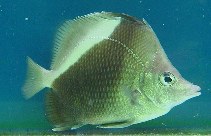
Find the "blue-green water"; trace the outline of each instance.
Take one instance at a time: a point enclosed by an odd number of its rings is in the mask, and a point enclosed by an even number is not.
[[[44,102],[45,90],[29,100],[25,100],[21,94],[21,87],[24,81],[26,69],[26,56],[30,56],[38,63],[46,68],[49,67],[51,59],[51,52],[53,41],[57,28],[66,20],[72,19],[79,16],[98,11],[107,11],[125,13],[140,18],[145,18],[155,31],[166,53],[173,64],[186,79],[198,85],[202,88],[202,95],[192,99],[174,108],[166,115],[153,120],[123,129],[105,129],[107,130],[97,129],[92,126],[86,126],[74,131],[65,132],[65,134],[101,134],[99,133],[110,134],[163,133],[185,133],[189,132],[200,133],[211,133],[211,40],[211,0],[162,0],[158,1],[154,0],[100,0],[96,1],[74,0],[21,0],[17,1],[13,0],[9,1],[5,0],[0,0],[0,85],[1,89],[0,100],[0,133],[13,133],[34,132],[52,133],[51,126],[45,117],[45,111]]]

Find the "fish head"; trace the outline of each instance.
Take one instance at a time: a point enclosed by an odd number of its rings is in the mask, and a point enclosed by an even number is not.
[[[177,105],[178,105],[184,102],[189,99],[200,95],[200,87],[191,83],[183,78],[176,68],[174,67],[163,52],[163,54],[159,55],[161,57],[156,57],[158,58],[153,61],[152,65],[148,68],[148,72],[144,73],[144,77],[142,81],[139,82],[143,82],[144,86],[142,90],[146,96],[152,102],[158,107],[166,109],[170,109]]]

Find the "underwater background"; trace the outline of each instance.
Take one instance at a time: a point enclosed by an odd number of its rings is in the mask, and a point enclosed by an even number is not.
[[[98,129],[93,126],[86,126],[79,129],[62,133],[69,134],[132,134],[155,133],[197,133],[206,134],[211,133],[211,0],[116,0],[60,0],[0,0],[0,134],[21,133],[49,133],[53,134],[51,125],[45,117],[45,109],[44,102],[46,89],[29,100],[24,99],[21,92],[21,88],[24,82],[26,71],[26,57],[29,56],[36,62],[45,68],[49,68],[51,62],[53,42],[57,28],[65,21],[93,12],[108,11],[112,12],[125,13],[140,18],[144,18],[151,26],[157,35],[168,57],[174,66],[178,69],[185,79],[201,87],[202,94],[198,97],[191,99],[180,105],[172,109],[168,114],[153,120],[135,125],[122,129]]]

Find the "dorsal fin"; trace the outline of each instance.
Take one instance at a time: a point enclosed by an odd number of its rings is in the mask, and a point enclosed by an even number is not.
[[[55,43],[53,51],[53,58],[52,60],[51,69],[56,70],[60,69],[58,70],[61,72],[77,60],[81,53],[82,54],[87,50],[83,50],[85,43],[86,45],[85,49],[88,46],[94,46],[89,44],[94,44],[99,42],[104,38],[108,37],[113,31],[115,28],[120,22],[121,17],[116,17],[106,13],[107,12],[102,12],[100,13],[94,13],[79,17],[73,20],[67,21],[60,27],[56,35]],[[81,51],[76,53],[79,55],[72,55],[74,51]],[[61,63],[62,65],[63,68],[61,68]],[[67,61],[68,58],[68,63]]]

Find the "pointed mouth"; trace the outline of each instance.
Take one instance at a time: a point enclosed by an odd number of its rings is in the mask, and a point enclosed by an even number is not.
[[[182,103],[190,99],[201,95],[201,91],[200,93],[201,88],[198,86],[193,84],[189,84],[189,85],[185,90],[186,93],[182,96],[184,96],[183,99],[178,100],[178,98],[176,102],[175,100],[175,103],[171,104],[174,105],[170,107],[173,107]]]
[[[201,88],[199,86],[195,85],[192,84],[189,89],[190,90],[191,90],[190,94],[193,98],[194,97],[201,95],[201,91],[200,93]]]

